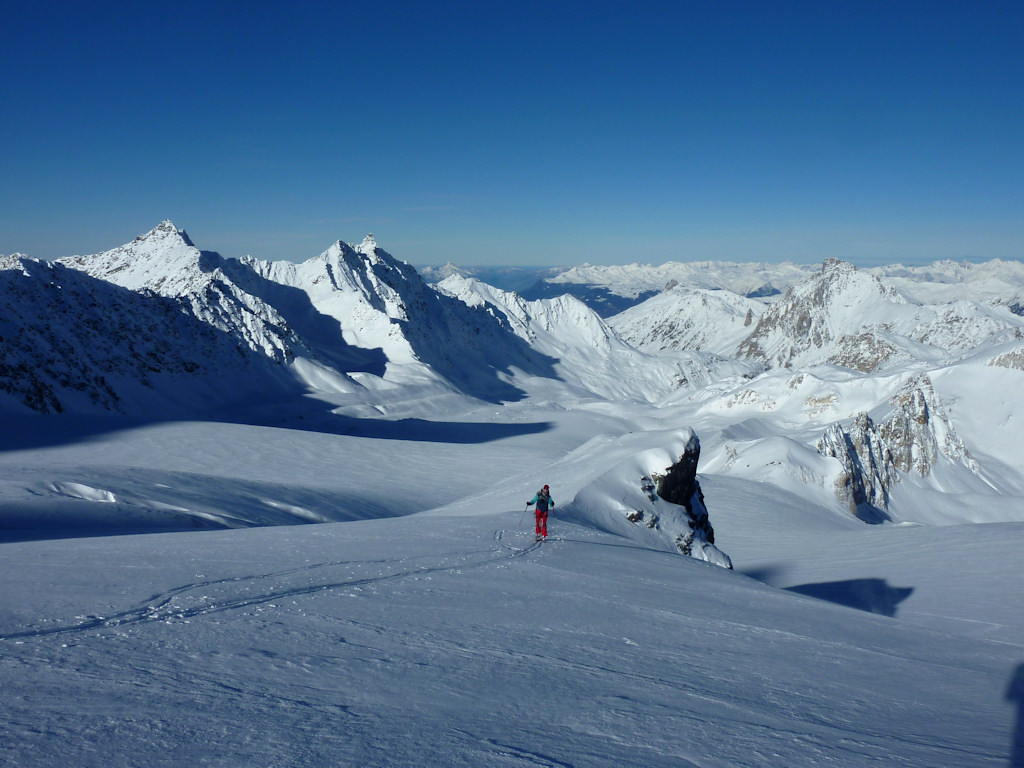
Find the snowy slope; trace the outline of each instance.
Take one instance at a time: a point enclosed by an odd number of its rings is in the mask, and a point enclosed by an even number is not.
[[[1016,423],[1024,409],[1024,347],[1013,312],[963,296],[930,305],[840,264],[814,275],[764,312],[756,339],[772,368],[701,352],[644,354],[573,298],[530,301],[471,280],[450,277],[444,296],[372,242],[335,245],[303,264],[221,259],[167,224],[121,249],[52,266],[17,256],[3,258],[4,429],[0,431],[0,632],[0,764],[21,766],[322,765],[397,766],[994,766],[1024,762],[1024,574],[1018,564],[1024,513],[1024,455]],[[854,487],[850,473],[888,455],[881,525],[865,525],[839,491]],[[869,334],[899,351],[872,368],[834,359],[845,337]],[[557,501],[549,542],[536,544],[525,503],[546,482]],[[675,504],[652,491],[700,445],[695,485]],[[132,416],[86,406],[99,371]],[[734,329],[707,319],[693,325],[711,349],[723,348]],[[67,412],[43,417],[23,400],[48,386]],[[173,416],[173,397],[193,407]]]
[[[68,268],[23,257],[6,257],[0,260],[0,407],[4,411],[152,413],[155,408],[161,414],[197,413],[256,392],[294,397],[296,390],[275,360],[239,344],[239,338],[209,325],[188,303],[150,293],[131,291]]]
[[[758,485],[715,475],[701,479],[722,548],[732,551],[737,573],[653,549],[587,524],[578,468],[603,464],[622,444],[595,434],[595,425],[566,414],[550,441],[528,441],[537,455],[534,467],[493,460],[512,449],[505,438],[478,445],[474,474],[448,462],[405,463],[405,486],[393,488],[393,445],[340,437],[337,448],[362,458],[362,488],[385,514],[407,501],[417,481],[448,485],[443,506],[430,514],[329,525],[2,544],[0,609],[0,678],[8,700],[0,724],[0,762],[18,766],[335,765],[819,766],[824,765],[986,766],[1004,763],[1019,732],[1011,694],[1023,652],[1021,613],[1007,607],[1024,594],[1015,541],[1021,526],[978,526],[969,540],[958,527],[871,528],[827,516]],[[236,455],[224,464],[215,433],[183,435],[181,462],[253,473],[269,470],[266,489],[326,466],[315,458],[323,436],[295,430],[267,431],[261,436],[220,435],[220,447]],[[530,476],[547,478],[566,500],[551,523],[555,539],[539,546],[519,523]],[[156,461],[161,448],[139,434],[105,439],[121,461]],[[35,453],[58,474],[90,453],[69,443]],[[415,457],[438,447],[405,440],[403,454]],[[490,457],[487,485],[466,485]],[[210,498],[233,496],[234,487],[208,486]],[[558,458],[567,440],[580,446],[563,461]],[[610,491],[607,474],[596,469],[598,487]],[[0,462],[7,469],[20,461],[5,451]],[[1001,573],[999,594],[991,589],[991,573]]]
[[[722,355],[734,355],[737,347],[753,330],[753,324],[765,310],[765,304],[725,290],[692,289],[679,285],[663,292],[609,319],[608,323],[627,341],[641,350],[652,352],[671,350],[700,350]]]
[[[474,307],[487,307],[531,347],[558,361],[556,367],[559,377],[580,391],[611,399],[636,399],[644,401],[657,401],[683,388],[701,387],[719,379],[748,374],[752,368],[741,363],[724,360],[713,355],[691,352],[661,357],[647,355],[628,344],[600,317],[583,303],[571,296],[527,301],[517,294],[494,288],[474,279],[455,275],[439,283],[438,288]]]

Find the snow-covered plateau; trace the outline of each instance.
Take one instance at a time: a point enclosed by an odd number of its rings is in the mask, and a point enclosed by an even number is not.
[[[358,246],[337,242],[304,263],[224,259],[168,223],[106,253],[47,261],[0,255],[0,447],[0,766],[459,766],[920,767],[1024,766],[1024,452],[1017,422],[1024,411],[1024,270],[1009,262],[865,270],[831,259],[818,266],[710,264],[577,268],[548,278],[638,300],[612,317],[569,295],[529,300],[448,268],[437,286],[366,238]],[[547,541],[536,541],[530,498],[547,483],[555,503]]]

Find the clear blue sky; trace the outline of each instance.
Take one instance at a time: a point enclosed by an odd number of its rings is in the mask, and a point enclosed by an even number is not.
[[[307,260],[338,239],[356,243],[369,231],[388,252],[415,264],[552,264],[732,260],[817,262],[832,255],[862,264],[922,263],[941,258],[1024,258],[1024,2],[861,1],[667,2],[386,2],[50,2],[9,0],[0,14],[0,252],[51,258],[112,248],[170,218],[202,248],[267,259]]]

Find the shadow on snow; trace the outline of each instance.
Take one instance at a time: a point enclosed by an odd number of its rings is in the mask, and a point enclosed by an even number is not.
[[[785,590],[875,614],[891,617],[896,615],[898,605],[913,593],[913,588],[896,587],[890,586],[886,580],[878,578],[863,578],[792,586]]]

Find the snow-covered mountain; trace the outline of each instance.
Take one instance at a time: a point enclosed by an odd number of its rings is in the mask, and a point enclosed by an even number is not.
[[[196,304],[150,292],[129,290],[64,266],[21,257],[3,257],[0,262],[0,388],[8,397],[0,397],[0,410],[30,410],[41,413],[110,411],[127,413],[155,407],[195,413],[259,392],[296,393],[281,369],[281,356],[262,354],[239,341],[251,337],[227,333],[196,313]]]
[[[64,265],[132,290],[147,290],[187,302],[196,316],[225,333],[238,336],[249,348],[286,364],[303,384],[321,392],[341,394],[420,383],[494,400],[515,399],[521,394],[507,379],[510,365],[537,375],[550,375],[551,363],[501,326],[491,314],[470,308],[429,288],[412,267],[383,252],[369,236],[358,248],[339,242],[303,264],[226,259],[213,252],[198,250],[183,231],[168,221],[119,249],[61,260]]]
[[[982,303],[997,303],[1011,305],[1019,302],[1024,295],[1024,262],[995,259],[979,263],[963,261],[938,261],[926,266],[912,266],[892,265],[868,270],[886,284],[894,287],[907,297],[921,304],[941,304],[963,301]]]
[[[632,308],[609,318],[608,323],[628,342],[639,349],[651,352],[662,352],[672,350],[699,350],[727,356],[735,354],[736,348],[753,330],[753,325],[767,307],[764,303],[744,297],[727,290],[713,290],[676,285]]]
[[[998,343],[1024,337],[1024,322],[1006,307],[961,301],[949,305],[925,306],[913,302],[871,274],[860,271],[848,263],[833,259],[825,261],[819,274],[789,289],[784,297],[774,302],[761,316],[750,335],[741,342],[736,352],[742,357],[763,362],[766,366],[791,368],[826,363],[868,372],[892,368],[916,359],[934,364],[957,359],[985,343]]]
[[[771,297],[806,279],[815,268],[785,262],[778,264],[719,262],[705,261],[687,263],[669,262],[661,265],[633,264],[618,266],[597,266],[586,264],[571,268],[547,281],[555,285],[582,285],[595,288],[602,288],[616,295],[634,298],[646,292],[660,292],[669,284],[677,284],[692,288],[712,290],[724,289],[746,297]]]
[[[513,291],[525,296],[531,294],[548,279],[565,271],[565,267],[476,266],[460,266],[450,262],[440,266],[417,266],[417,270],[428,283],[435,285],[447,278],[454,275],[477,279],[491,286],[509,291]]]
[[[241,288],[227,273],[228,263],[216,253],[201,251],[193,244],[184,230],[179,230],[169,221],[164,221],[151,231],[120,247],[99,254],[61,259],[56,263],[133,291],[145,290],[159,295],[183,300],[191,307],[194,314],[212,326],[241,339],[248,348],[283,362],[292,361],[297,351],[304,351],[302,343],[276,309],[265,301]]]
[[[723,378],[751,374],[751,366],[699,352],[680,352],[672,356],[649,356],[624,341],[600,316],[581,301],[567,294],[558,298],[527,301],[517,294],[494,288],[474,279],[456,275],[443,280],[437,287],[471,306],[488,308],[521,339],[550,358],[557,359],[558,377],[583,392],[590,392],[608,399],[636,399],[655,402],[682,388],[702,387]]]
[[[557,271],[543,278],[544,289],[534,286],[531,298],[570,292],[600,311],[614,297],[627,303],[637,303],[677,284],[691,289],[724,290],[745,297],[771,301],[820,270],[817,265],[705,262],[676,262],[654,265],[636,263],[610,266],[583,265]],[[1020,307],[1024,298],[1024,267],[1020,262],[997,259],[979,263],[963,261],[938,261],[926,266],[907,267],[900,265],[866,268],[863,272],[873,275],[917,304],[943,304],[960,301],[1001,304]],[[626,310],[619,301],[617,312]]]

